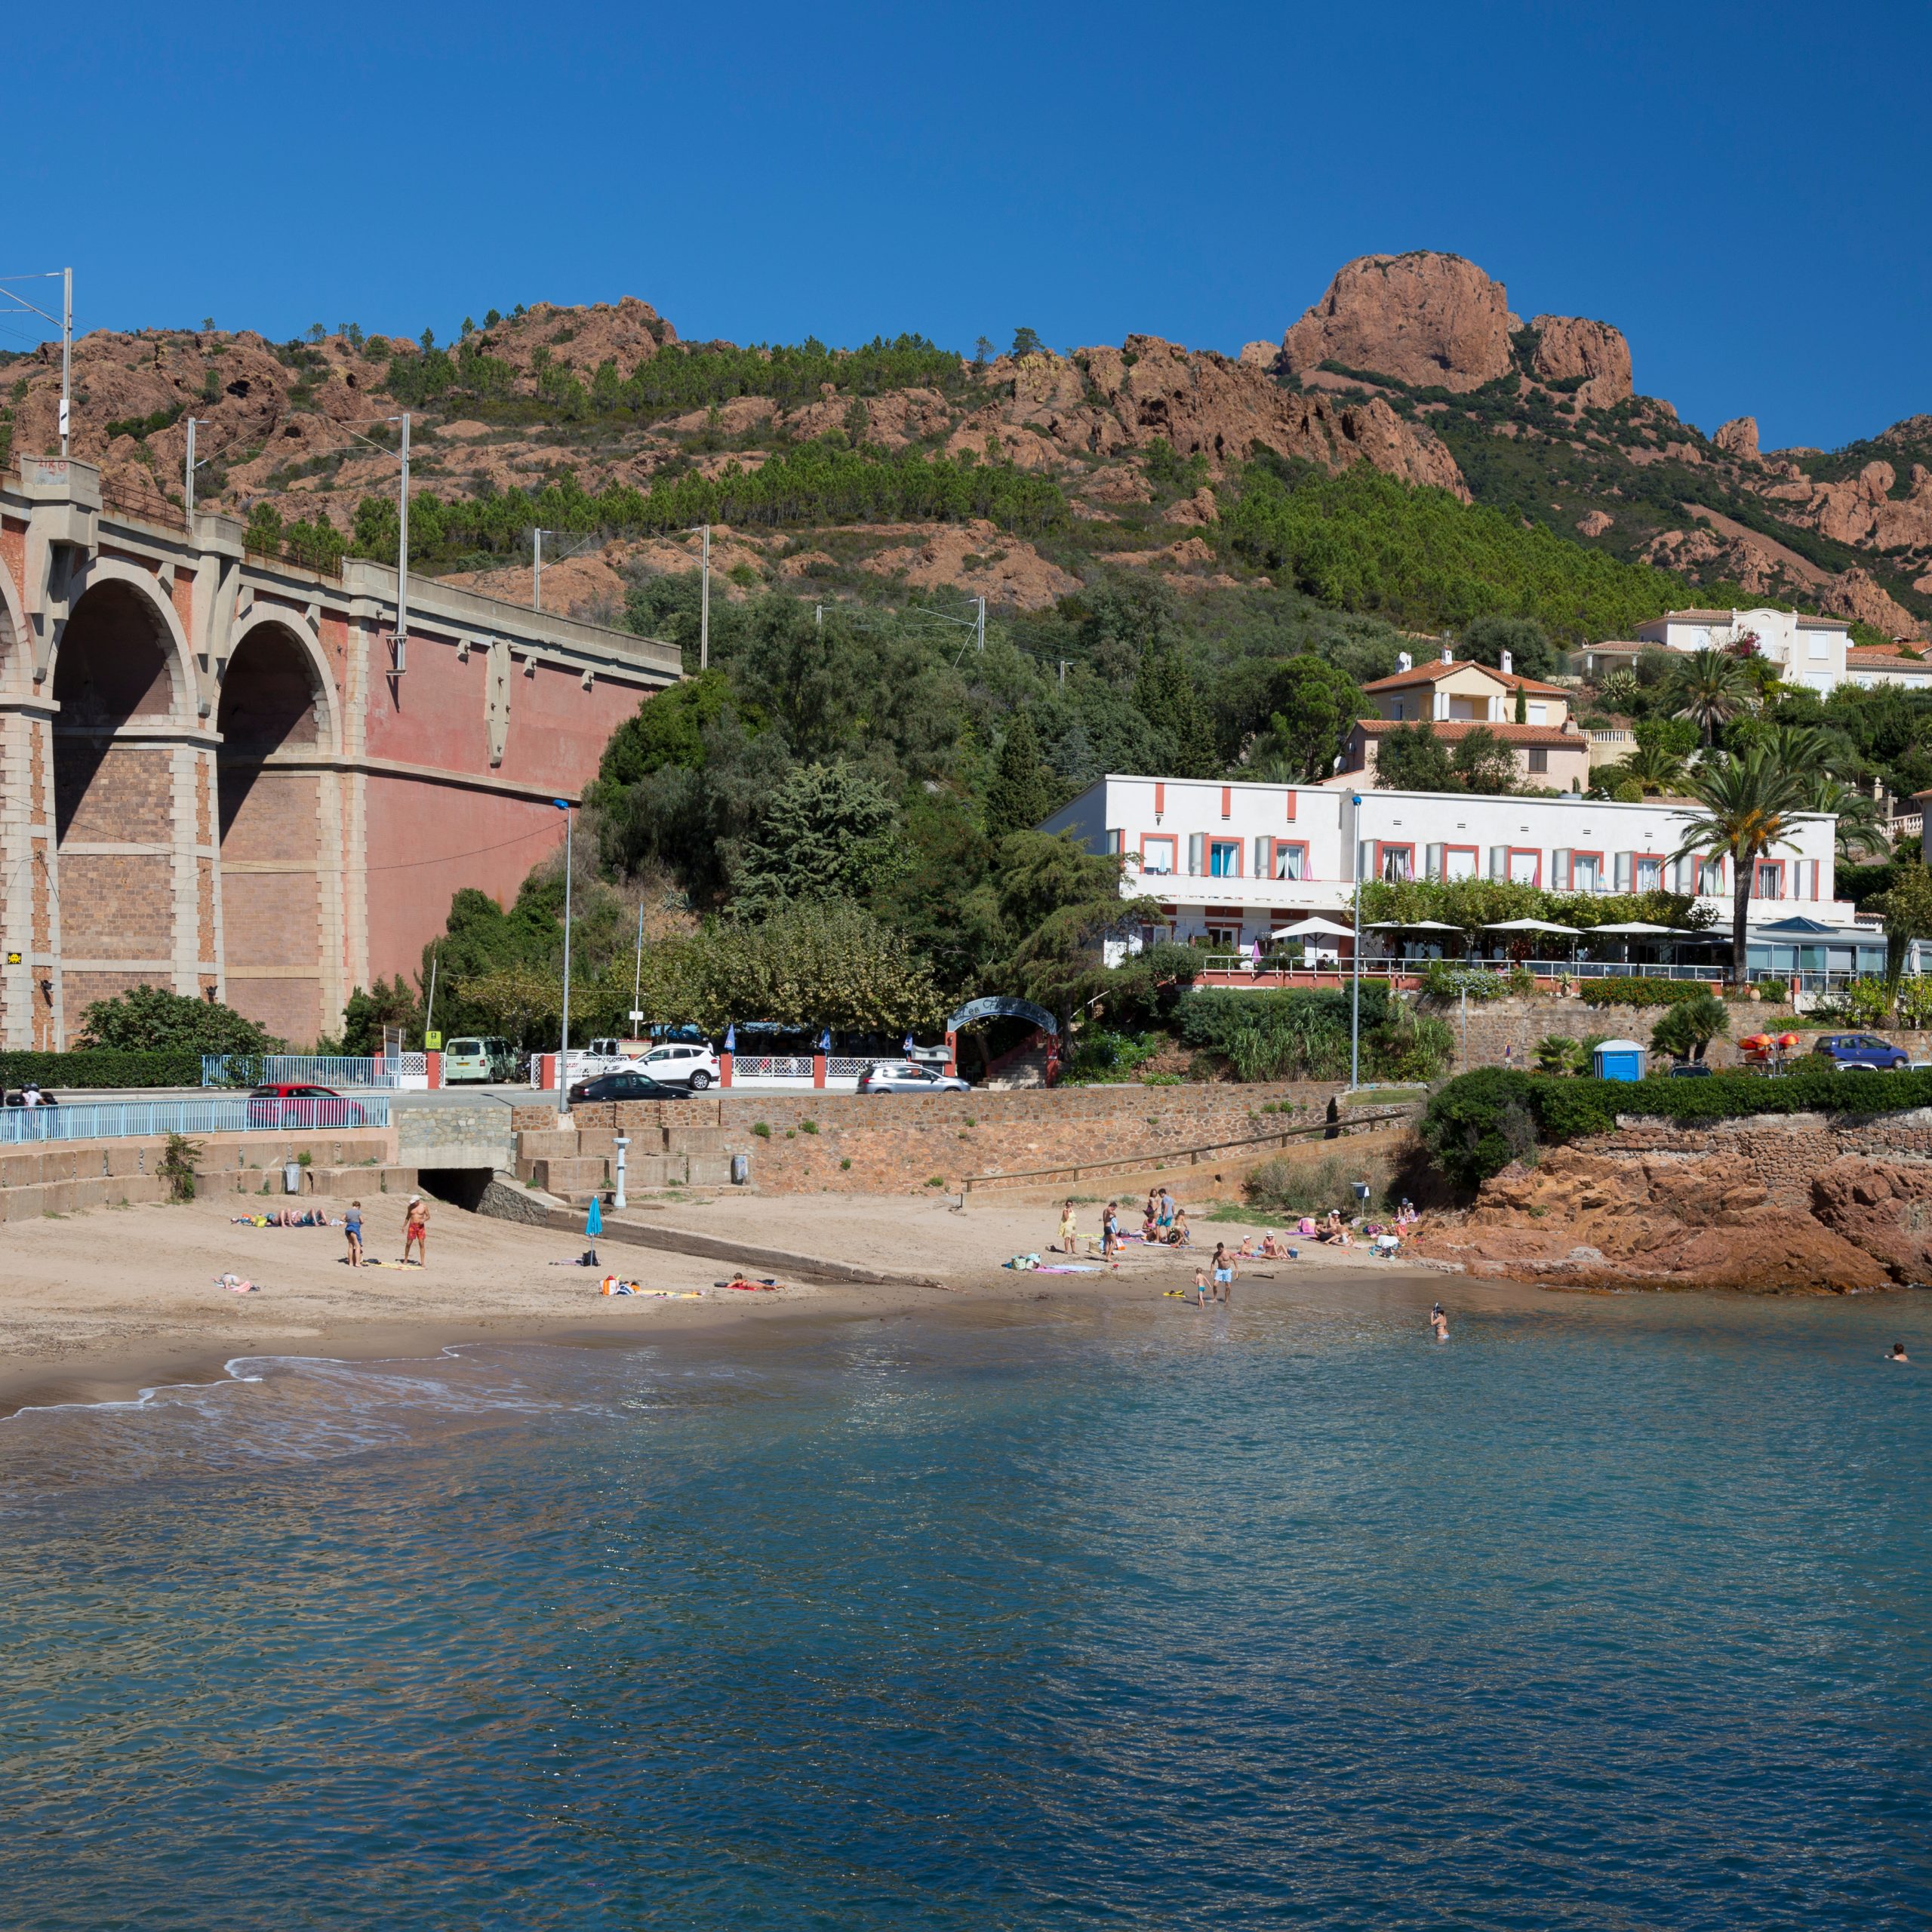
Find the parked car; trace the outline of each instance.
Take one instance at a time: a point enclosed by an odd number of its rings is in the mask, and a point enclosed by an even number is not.
[[[323,1086],[300,1083],[271,1083],[254,1088],[248,1098],[247,1116],[251,1128],[330,1128],[360,1127],[366,1123],[361,1105]]]
[[[638,1064],[641,1071],[655,1080],[667,1083],[688,1084],[692,1091],[702,1091],[718,1082],[721,1069],[716,1054],[708,1043],[674,1041],[653,1046]]]
[[[500,1081],[514,1077],[516,1056],[508,1040],[493,1036],[452,1036],[443,1051],[442,1072],[445,1084]]]
[[[1708,1065],[1700,1062],[1686,1062],[1672,1066],[1669,1070],[1669,1077],[1693,1078],[1712,1076],[1712,1070]]]
[[[571,1103],[646,1100],[679,1100],[690,1097],[690,1091],[685,1087],[669,1085],[635,1071],[605,1073],[574,1084],[568,1092]]]
[[[1909,1066],[1909,1055],[1878,1037],[1863,1033],[1822,1035],[1814,1044],[1813,1053],[1827,1057],[1842,1069],[1887,1070]]]
[[[955,1075],[948,1075],[932,1068],[903,1060],[875,1063],[860,1075],[857,1090],[863,1094],[971,1092],[970,1083]]]

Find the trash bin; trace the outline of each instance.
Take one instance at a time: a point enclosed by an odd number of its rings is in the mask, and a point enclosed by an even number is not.
[[[283,1170],[285,1194],[294,1195],[301,1192],[302,1168],[298,1161],[291,1160],[285,1162]]]
[[[1593,1052],[1595,1075],[1602,1080],[1634,1082],[1644,1078],[1645,1049],[1641,1044],[1631,1040],[1614,1039],[1600,1042]]]
[[[736,1154],[731,1156],[731,1176],[733,1184],[742,1186],[748,1183],[749,1168],[749,1157],[743,1154]]]

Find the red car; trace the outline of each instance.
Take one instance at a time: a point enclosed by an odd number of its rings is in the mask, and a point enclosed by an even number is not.
[[[365,1124],[365,1111],[357,1102],[340,1096],[324,1086],[302,1083],[271,1083],[257,1087],[248,1097],[248,1117],[251,1128],[344,1128]]]

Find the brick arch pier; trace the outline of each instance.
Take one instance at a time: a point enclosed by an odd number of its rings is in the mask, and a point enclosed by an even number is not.
[[[459,885],[507,897],[563,833],[552,798],[578,796],[614,726],[679,674],[671,646],[420,580],[413,583],[405,666],[395,667],[394,570],[352,560],[336,576],[248,555],[234,519],[198,513],[191,528],[165,500],[104,495],[97,471],[76,460],[27,457],[0,486],[0,1045],[49,1048],[71,1041],[87,1003],[143,982],[225,999],[298,1045],[335,1029],[349,991],[396,972],[413,974]]]

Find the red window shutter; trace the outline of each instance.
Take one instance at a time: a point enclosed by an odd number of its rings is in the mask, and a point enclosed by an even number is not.
[[[1164,812],[1164,783],[1156,782],[1155,787],[1155,795],[1154,808],[1157,817]]]
[[[1221,789],[1220,815],[1224,820],[1231,817],[1232,800],[1232,786],[1223,786]]]
[[[1291,823],[1295,821],[1297,816],[1297,793],[1291,789],[1286,792],[1286,821]]]

